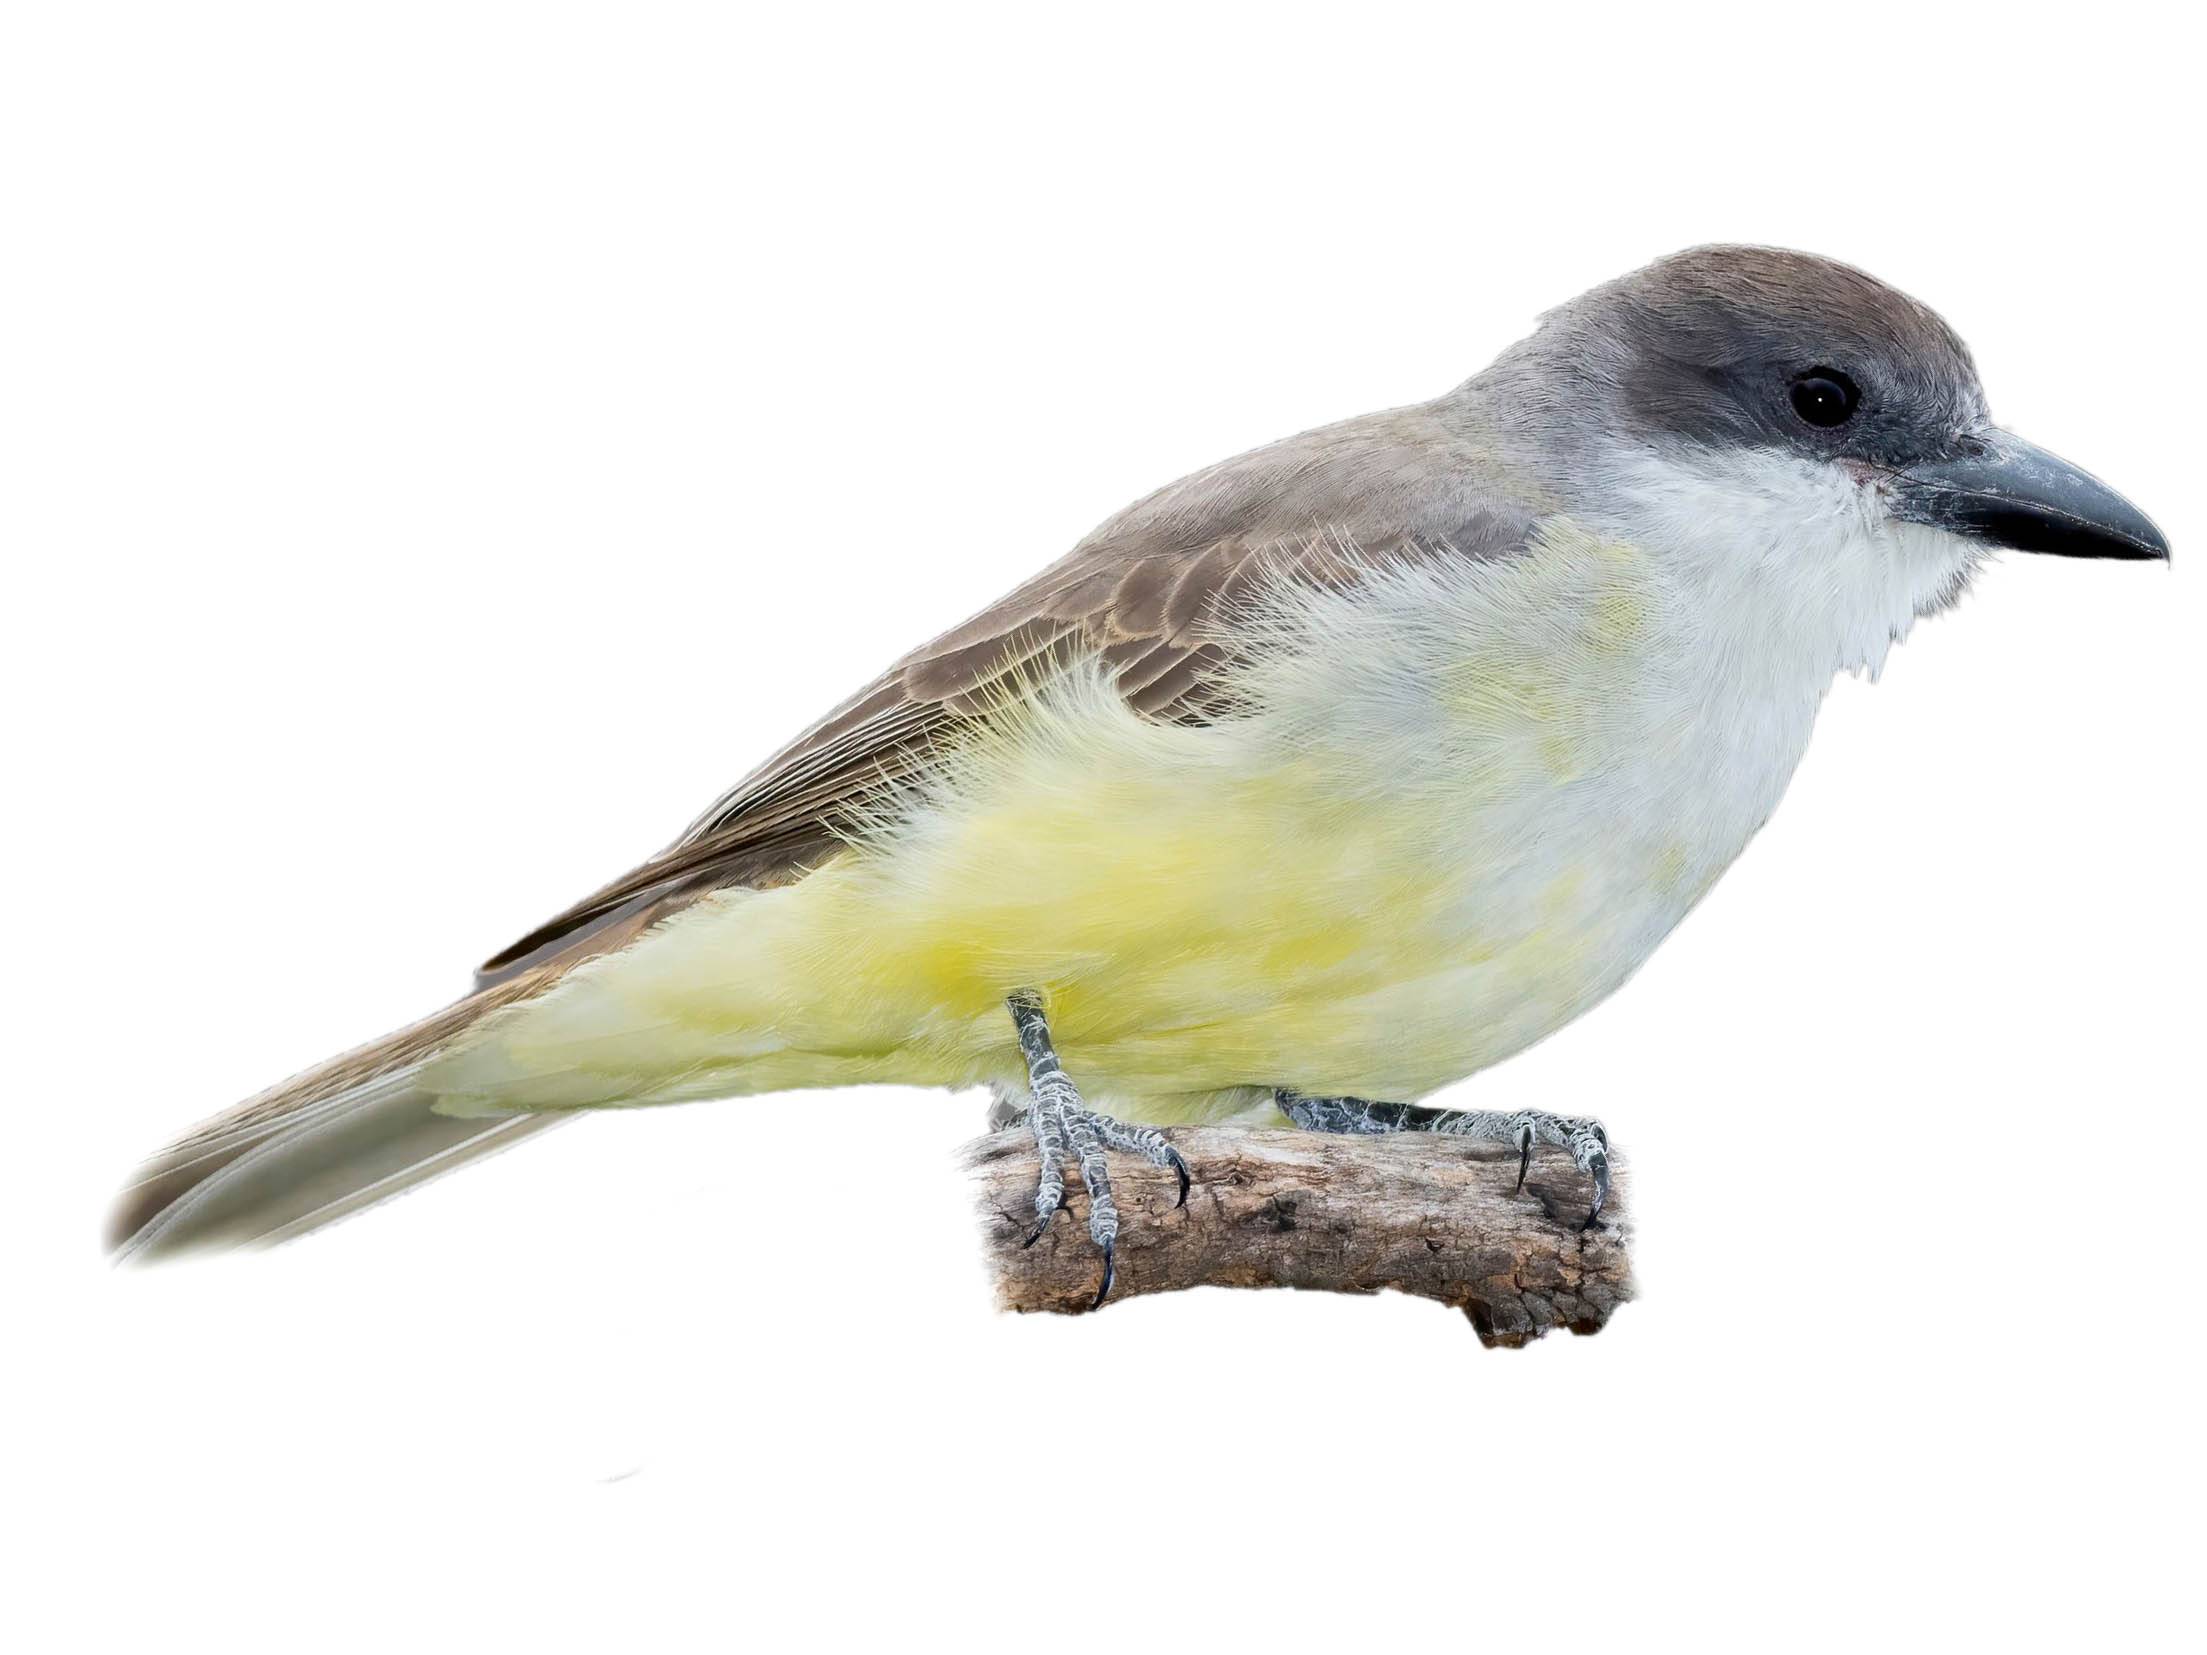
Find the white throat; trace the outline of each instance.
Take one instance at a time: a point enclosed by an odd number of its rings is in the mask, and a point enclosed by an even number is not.
[[[1875,468],[1810,461],[1770,451],[1694,452],[1683,458],[1636,455],[1607,467],[1600,492],[1604,527],[1645,548],[1701,596],[1712,647],[1734,649],[1755,660],[1768,687],[1797,689],[1819,700],[1840,670],[1877,677],[1893,644],[1905,637],[1917,619],[1954,602],[1981,558],[1982,548],[1964,537],[1892,518]]]

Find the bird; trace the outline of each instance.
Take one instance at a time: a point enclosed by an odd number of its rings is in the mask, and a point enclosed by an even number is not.
[[[1115,1278],[1114,1156],[1189,1174],[1169,1129],[1203,1123],[1351,1133],[1443,1132],[1515,1146],[1520,1190],[1535,1146],[1564,1151],[1592,1186],[1586,1224],[1597,1224],[1610,1181],[1607,1127],[1583,1113],[1435,1108],[1420,1101],[1555,1032],[1619,988],[1730,865],[1779,803],[1837,675],[1876,673],[1917,621],[1953,607],[1993,551],[2166,561],[2169,543],[2146,515],[2096,478],[1994,424],[1968,348],[1932,309],[1844,262],[1778,248],[1721,244],[1666,256],[1556,307],[1482,371],[1435,398],[1317,428],[1210,466],[1136,501],[1007,596],[908,654],[737,782],[670,845],[487,960],[458,1002],[218,1114],[142,1164],[110,1213],[109,1248],[129,1262],[290,1239],[585,1111],[873,1083],[988,1091],[1034,1140],[1035,1239],[1083,1183],[1103,1302]]]

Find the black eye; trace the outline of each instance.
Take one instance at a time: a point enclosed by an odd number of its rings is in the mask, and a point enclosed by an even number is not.
[[[1836,369],[1818,366],[1807,370],[1793,381],[1790,394],[1793,408],[1801,419],[1812,426],[1829,429],[1845,423],[1854,413],[1860,400],[1859,389],[1849,377]]]

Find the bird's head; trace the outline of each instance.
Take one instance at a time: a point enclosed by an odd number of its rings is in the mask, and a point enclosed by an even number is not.
[[[1915,617],[1953,601],[1986,551],[2001,548],[2081,557],[2167,559],[2168,543],[2146,515],[2091,475],[1995,425],[1967,348],[1930,308],[1852,267],[1805,253],[1721,245],[1684,251],[1599,287],[1547,315],[1540,329],[1496,364],[1493,407],[1546,461],[1543,480],[1573,513],[1792,593],[1796,607],[1818,601],[1846,610],[1842,665],[1872,665]]]

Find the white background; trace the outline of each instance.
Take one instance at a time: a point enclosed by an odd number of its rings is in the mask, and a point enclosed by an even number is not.
[[[0,1629],[17,1648],[837,1647],[863,1638],[1013,1648],[2104,1646],[2165,1634],[2198,1558],[2200,831],[2198,173],[2191,50],[2109,4],[2052,19],[1860,6],[1519,20],[1376,9],[973,12],[83,4],[14,9],[0,55],[8,778],[8,1570]],[[1841,683],[1785,808],[1698,913],[1615,1001],[1460,1095],[1601,1113],[1636,1167],[1643,1295],[1602,1336],[1492,1353],[1429,1303],[1221,1292],[1128,1302],[1085,1322],[992,1314],[953,1151],[980,1123],[978,1097],[816,1094],[590,1121],[277,1256],[118,1277],[95,1254],[105,1197],[138,1153],[265,1082],[451,998],[475,961],[668,838],[725,784],[900,650],[992,597],[1135,494],[1235,449],[1453,384],[1567,295],[1668,250],[1709,239],[1758,239],[1846,256],[1939,306],[1971,340],[2003,420],[2132,493],[2179,546],[2175,570],[2011,558],[1896,655],[1882,686]]]

